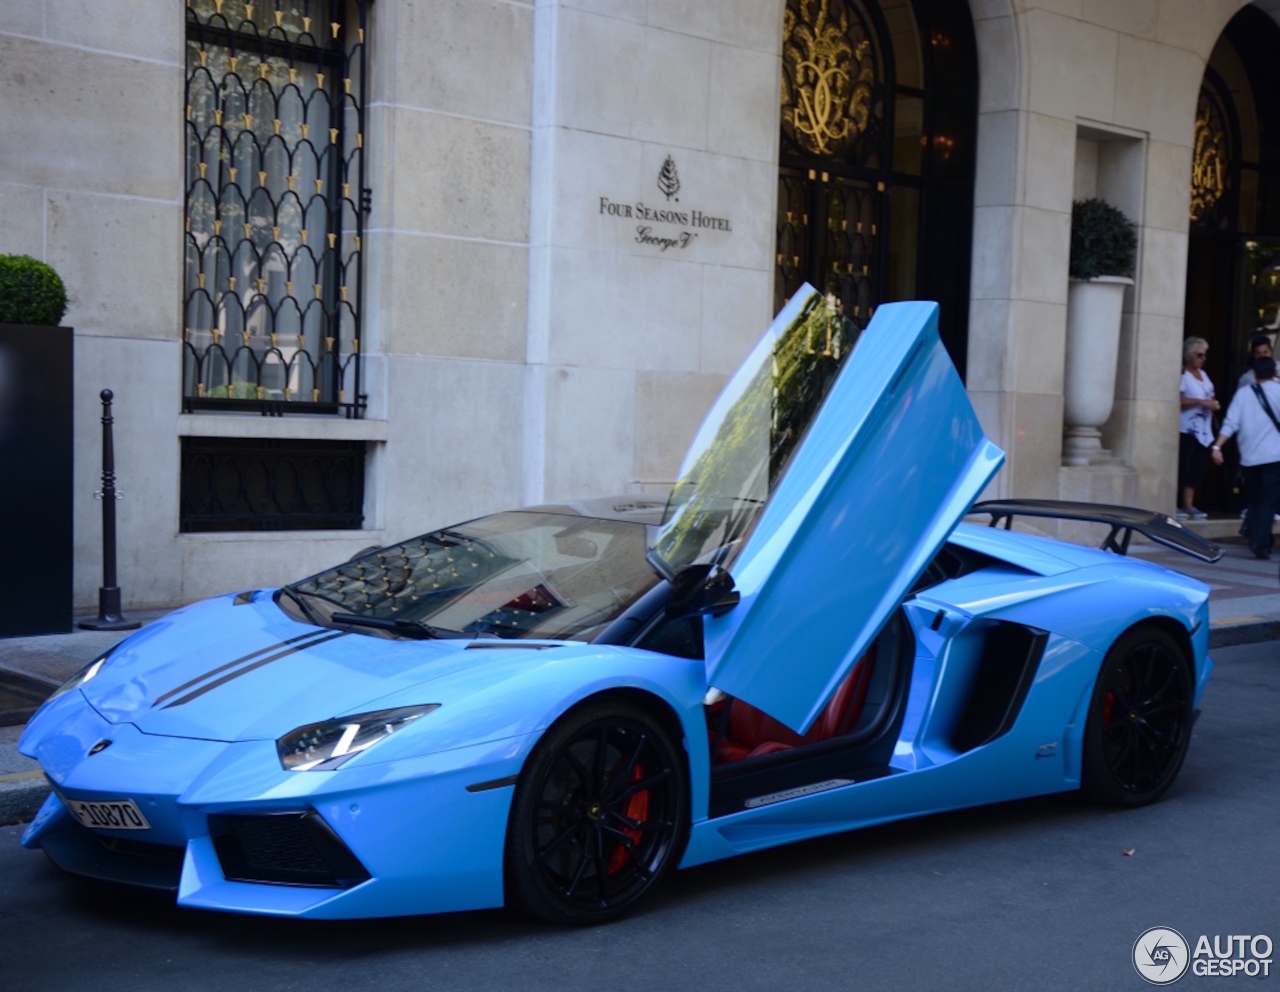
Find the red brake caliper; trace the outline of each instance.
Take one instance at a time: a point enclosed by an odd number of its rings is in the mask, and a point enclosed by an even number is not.
[[[1111,722],[1112,708],[1114,700],[1114,694],[1108,691],[1104,699],[1104,703],[1102,713],[1102,722],[1103,726],[1109,726]]]
[[[622,815],[632,821],[643,822],[647,817],[649,802],[648,790],[641,790],[629,797]],[[608,869],[609,874],[615,874],[631,857],[620,843],[613,851]],[[634,844],[638,844],[642,836],[642,830],[624,828],[622,832],[626,834]],[[637,762],[633,770],[632,781],[637,782],[643,779],[644,773],[641,765]]]

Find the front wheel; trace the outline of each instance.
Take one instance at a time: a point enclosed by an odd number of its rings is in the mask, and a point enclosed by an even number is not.
[[[606,699],[587,704],[554,725],[532,752],[517,783],[508,827],[506,860],[508,892],[534,914],[555,923],[574,925],[601,923],[631,910],[658,882],[679,856],[688,822],[687,774],[683,754],[668,730],[643,708],[622,700]]]
[[[1190,658],[1171,636],[1156,627],[1135,628],[1118,640],[1105,657],[1092,697],[1083,742],[1082,788],[1088,797],[1107,804],[1134,807],[1155,801],[1170,787],[1180,770],[1188,748],[1193,718],[1193,673]]]

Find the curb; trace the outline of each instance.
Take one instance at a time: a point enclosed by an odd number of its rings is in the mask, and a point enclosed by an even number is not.
[[[1211,625],[1209,643],[1211,649],[1250,644],[1280,639],[1280,620],[1251,620],[1239,623]]]
[[[0,826],[6,826],[30,821],[36,814],[51,791],[43,772],[33,771],[0,776]]]

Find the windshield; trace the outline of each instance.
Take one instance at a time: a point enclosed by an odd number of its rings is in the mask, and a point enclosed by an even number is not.
[[[748,533],[782,475],[789,457],[816,413],[860,332],[856,325],[844,316],[837,302],[806,286],[796,293],[720,395],[691,445],[671,494],[653,553],[655,563],[669,578],[685,566],[698,562],[726,563]]]
[[[303,600],[312,621],[342,623],[341,613],[367,619],[425,624],[442,631],[511,638],[589,639],[659,580],[646,560],[646,527],[641,523],[532,511],[516,511],[497,514],[374,551],[287,588]]]

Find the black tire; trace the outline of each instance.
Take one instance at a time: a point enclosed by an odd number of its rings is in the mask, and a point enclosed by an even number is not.
[[[1158,628],[1149,626],[1131,629],[1114,644],[1103,662],[1092,697],[1083,740],[1082,788],[1086,796],[1098,802],[1125,807],[1143,806],[1160,798],[1176,778],[1186,755],[1192,729],[1194,676],[1190,657],[1170,635]]]
[[[625,700],[606,698],[580,706],[555,724],[533,750],[517,782],[505,841],[507,896],[538,917],[564,926],[603,923],[633,909],[657,884],[681,854],[689,820],[687,774],[683,751],[660,721],[639,706]]]

